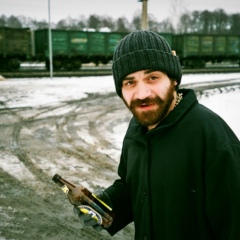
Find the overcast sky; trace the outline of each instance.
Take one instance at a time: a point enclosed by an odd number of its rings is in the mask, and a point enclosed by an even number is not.
[[[56,23],[60,20],[68,17],[77,18],[82,15],[86,17],[92,14],[96,14],[102,16],[110,16],[115,19],[124,16],[131,21],[135,13],[141,12],[142,7],[142,3],[137,0],[50,0],[51,6],[51,21]],[[153,15],[159,21],[180,13],[184,10],[200,10],[198,11],[207,10],[212,11],[219,8],[223,9],[228,13],[240,13],[240,0],[163,0],[148,0],[148,13]],[[37,20],[48,20],[48,0],[0,0],[0,15],[4,14],[7,16],[13,15],[17,16],[22,15],[33,18]],[[177,9],[177,13],[174,9]]]

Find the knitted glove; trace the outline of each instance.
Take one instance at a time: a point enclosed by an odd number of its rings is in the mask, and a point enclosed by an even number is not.
[[[80,210],[81,208],[81,204],[79,207],[75,207],[73,208],[73,212],[77,215],[80,220],[80,222],[83,226],[88,227],[92,227],[95,231],[99,232],[102,231],[103,228],[104,230],[103,226],[99,225],[98,220],[98,216],[92,211],[91,210],[86,212],[82,210]],[[97,189],[94,193],[96,196],[98,198],[104,202],[109,206],[112,207],[112,204],[110,199],[107,193],[100,189]]]

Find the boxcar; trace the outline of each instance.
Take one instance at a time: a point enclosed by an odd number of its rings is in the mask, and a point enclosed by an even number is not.
[[[127,33],[112,32],[108,32],[107,34],[106,32],[105,43],[105,58],[103,62],[104,63],[106,63],[112,60],[113,54],[116,48],[116,47],[123,37],[127,35]]]
[[[0,64],[1,68],[7,68],[10,70],[15,70],[19,68],[20,66],[21,61],[24,61],[31,58],[31,54],[32,54],[31,50],[32,46],[31,41],[31,32],[29,28],[15,29],[17,28],[0,28]]]
[[[173,34],[171,33],[159,33],[159,35],[160,35],[165,38],[165,39],[173,50],[174,50],[173,47],[174,49]]]
[[[63,68],[67,70],[79,69],[82,63],[87,63],[94,62],[97,66],[97,64],[102,63],[107,64],[112,58],[113,52],[117,44],[123,37],[126,33],[106,32],[88,32],[72,30],[52,30],[52,43],[53,65],[54,69],[58,69]],[[35,54],[36,58],[46,61],[46,66],[49,67],[49,41],[48,39],[49,33],[48,29],[43,29],[41,30],[36,30],[34,38],[35,38]]]
[[[65,60],[69,53],[68,36],[68,32],[64,30],[53,30],[51,31],[52,39],[52,51],[54,62],[53,60],[54,68],[56,69],[60,69],[64,63],[63,59],[64,60]],[[48,29],[42,29],[34,31],[34,36],[35,48],[34,55],[37,60],[46,62],[46,67],[49,68],[49,53],[50,49],[49,44],[49,33]]]
[[[230,61],[239,61],[240,57],[240,36],[234,35],[222,35],[210,34],[206,35],[202,34],[181,34],[174,36],[174,46],[180,58],[182,65],[188,67],[204,67],[206,62],[210,61],[214,63],[215,62]]]

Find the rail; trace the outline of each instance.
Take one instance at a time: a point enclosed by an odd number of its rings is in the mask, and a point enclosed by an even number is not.
[[[93,76],[103,76],[112,75],[111,64],[106,65],[102,65],[96,66],[92,64],[83,64],[81,69],[72,71],[58,70],[53,72],[53,76],[58,77],[72,77]],[[10,72],[10,71],[0,71],[1,75],[6,78],[25,78],[32,77],[30,78],[43,77],[48,77],[50,73],[45,69],[45,65],[41,63],[33,63],[31,64],[23,64],[19,70]],[[240,67],[237,65],[222,65],[208,65],[204,68],[182,68],[183,74],[208,73],[223,73],[240,72]]]

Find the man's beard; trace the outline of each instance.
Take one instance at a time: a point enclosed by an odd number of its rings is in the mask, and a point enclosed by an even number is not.
[[[124,99],[123,100],[126,105],[132,113],[134,117],[138,120],[140,124],[146,127],[155,125],[156,124],[160,122],[165,118],[174,99],[174,94],[175,88],[176,87],[171,84],[164,98],[161,98],[158,96],[151,98],[146,98],[142,100],[138,99],[135,99],[131,101],[130,106],[128,105]],[[138,111],[137,108],[143,104],[144,104],[148,105],[153,104],[158,107],[157,108],[157,109],[142,111]]]

